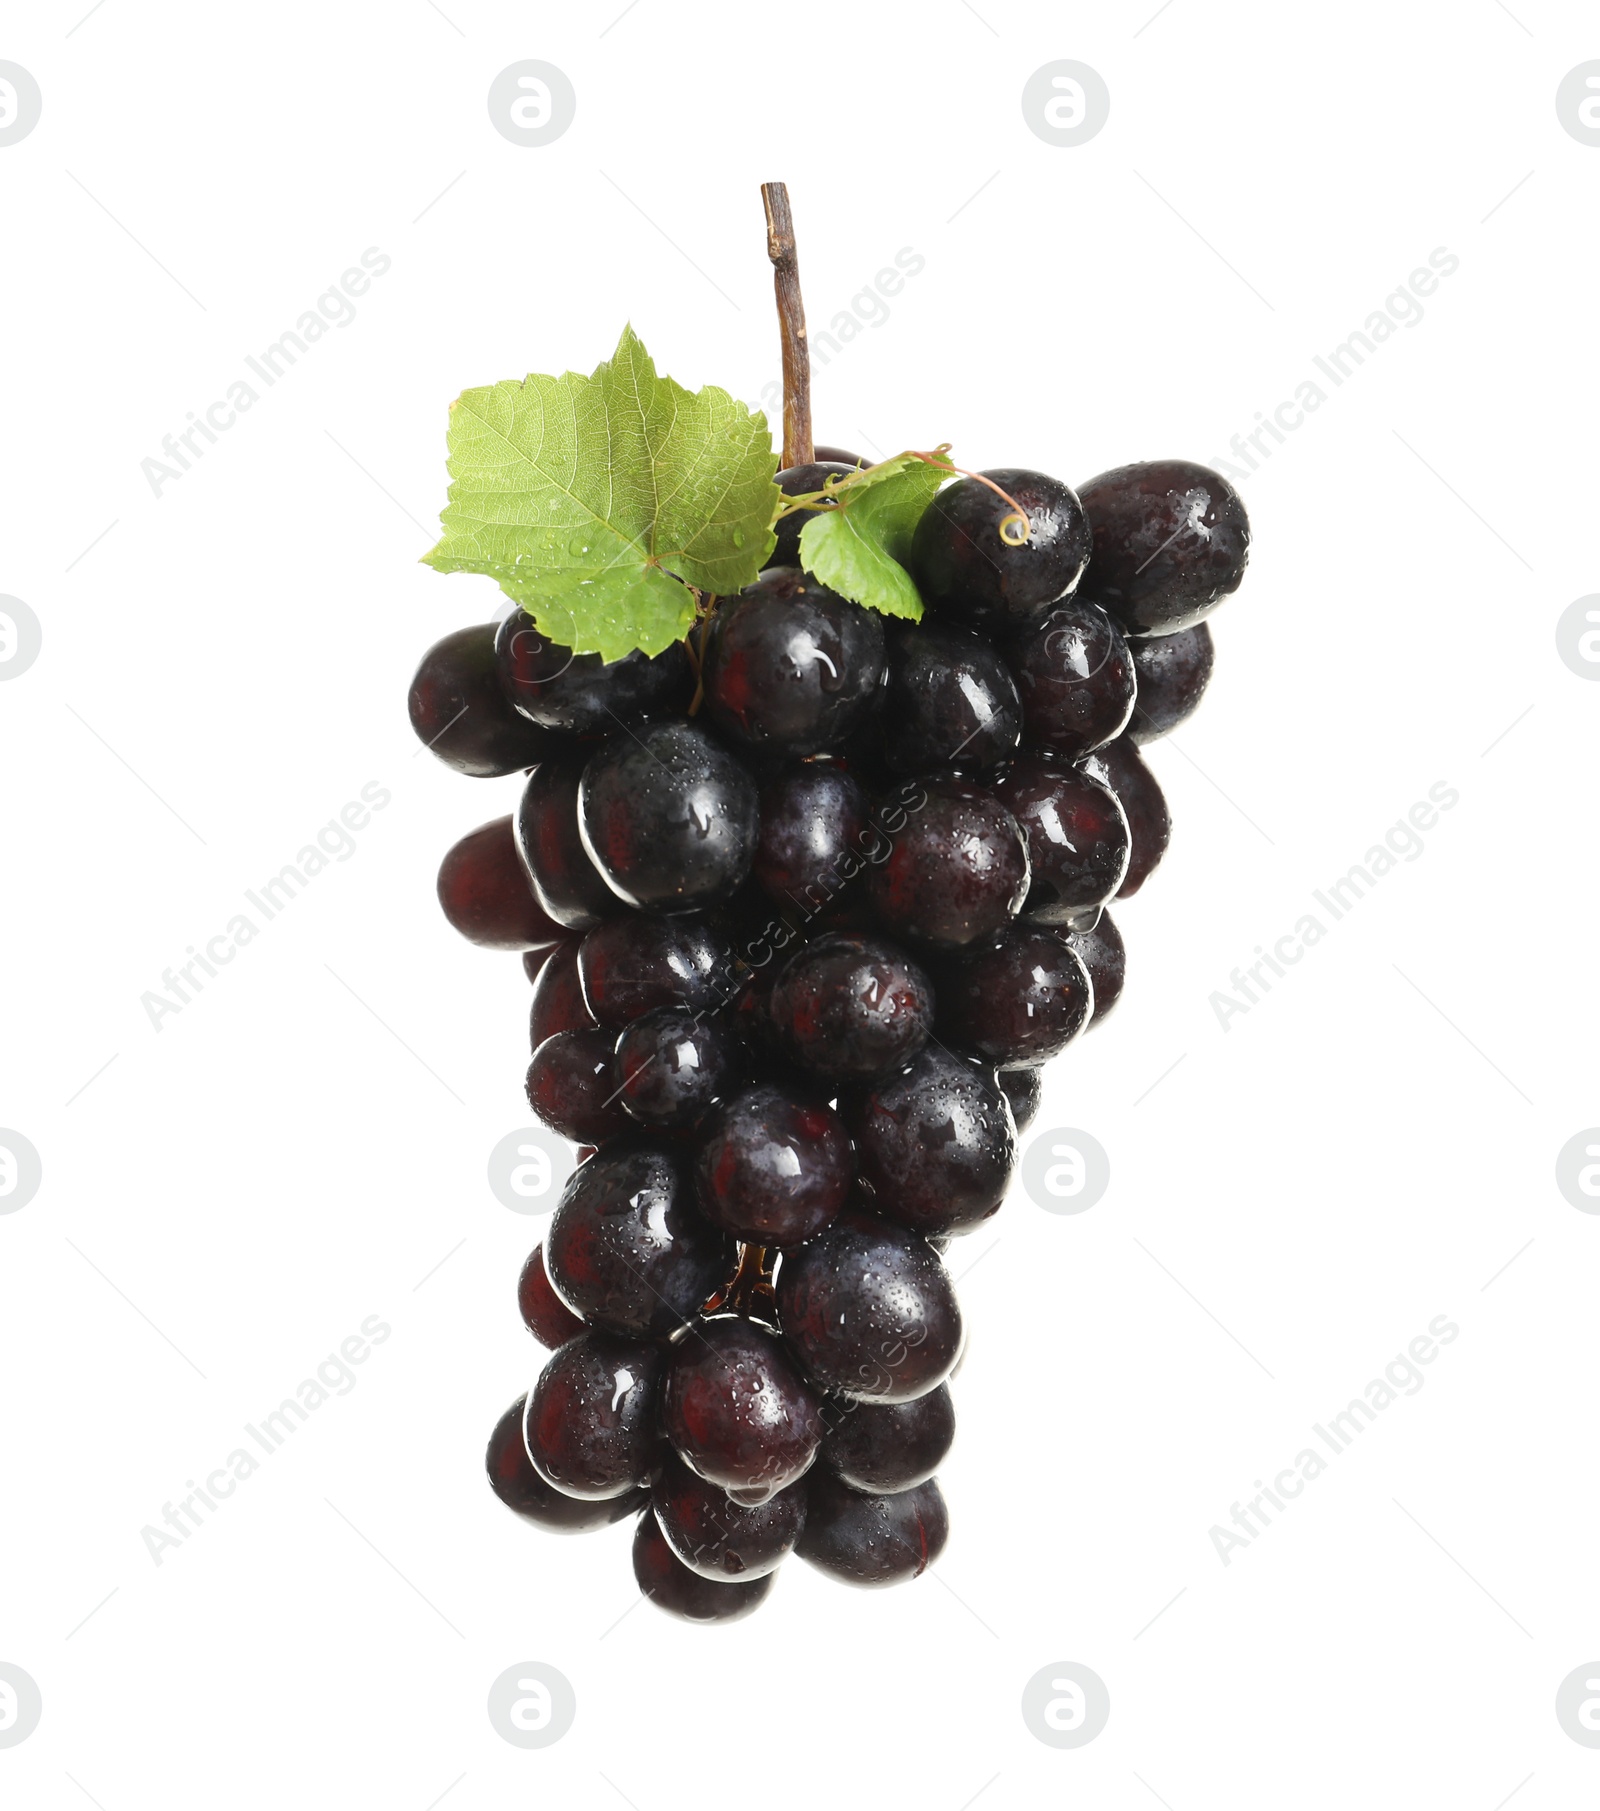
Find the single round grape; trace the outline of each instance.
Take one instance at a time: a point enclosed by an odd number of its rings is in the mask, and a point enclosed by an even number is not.
[[[1212,674],[1214,659],[1213,641],[1209,623],[1204,622],[1166,636],[1134,639],[1129,645],[1137,679],[1137,697],[1127,733],[1140,746],[1164,736],[1192,715],[1201,701]]]
[[[891,851],[870,876],[869,893],[878,916],[892,933],[935,950],[955,950],[1002,929],[1022,907],[1029,885],[1028,842],[1007,806],[987,791],[958,778],[935,777],[909,782],[879,816],[892,838]]]
[[[1029,627],[1077,584],[1090,553],[1089,522],[1071,487],[1039,472],[1005,467],[981,474],[1008,494],[1027,515],[1031,530],[1026,541],[1015,545],[1001,532],[1001,524],[1014,515],[1013,506],[976,478],[962,478],[938,493],[916,526],[910,557],[911,569],[923,599],[941,616],[968,628],[1000,634]]]
[[[1127,871],[1116,893],[1117,898],[1133,897],[1159,864],[1170,842],[1172,819],[1160,786],[1131,738],[1125,736],[1084,758],[1080,769],[1114,793],[1128,822],[1132,846]]]
[[[757,1323],[732,1313],[697,1320],[674,1348],[667,1363],[662,1399],[662,1424],[676,1452],[693,1471],[747,1505],[763,1503],[802,1476],[814,1460],[822,1432],[818,1401],[779,1336]]]
[[[774,1575],[770,1572],[755,1578],[724,1582],[707,1579],[683,1564],[672,1549],[652,1512],[641,1517],[633,1542],[632,1559],[635,1578],[643,1595],[664,1611],[689,1622],[728,1622],[750,1614],[770,1592]]]
[[[806,1526],[795,1549],[800,1558],[845,1583],[869,1587],[898,1584],[921,1575],[941,1555],[949,1536],[948,1510],[935,1480],[895,1494],[862,1494],[821,1467],[809,1482]]]
[[[636,1513],[648,1499],[644,1489],[631,1489],[616,1497],[595,1500],[572,1497],[556,1489],[535,1470],[527,1452],[523,1431],[527,1397],[521,1397],[501,1416],[492,1433],[486,1453],[486,1469],[491,1486],[502,1503],[541,1528],[557,1532],[584,1532],[607,1526]]]
[[[1031,921],[1063,926],[1113,897],[1128,872],[1131,846],[1130,828],[1116,797],[1091,774],[1096,755],[1088,756],[1083,770],[1025,751],[1005,768],[993,785],[995,795],[1015,817],[1027,839],[1032,881],[1023,911]]]
[[[528,778],[514,822],[518,846],[538,902],[550,918],[572,930],[586,931],[619,912],[619,901],[591,861],[581,839],[578,814],[578,792],[583,763],[569,758],[542,761]]]
[[[1021,699],[1024,745],[1074,759],[1119,735],[1127,725],[1135,703],[1135,658],[1119,628],[1097,606],[1070,598],[1054,605],[1040,626],[1014,644],[1009,657]]]
[[[722,924],[698,914],[661,918],[626,914],[588,933],[580,946],[577,959],[583,994],[592,1015],[600,1023],[620,1031],[645,1013],[668,1005],[681,1005],[693,1011],[712,1010],[737,992],[738,975]]]
[[[1013,1068],[998,1070],[996,1079],[1010,1106],[1018,1135],[1024,1131],[1036,1116],[1042,1097],[1042,1076],[1040,1068]],[[1090,1021],[1091,1025],[1099,1020],[1097,1014]]]
[[[536,1245],[523,1266],[518,1282],[518,1305],[525,1326],[540,1343],[552,1350],[587,1330],[585,1322],[571,1312],[555,1293],[544,1267],[543,1246]]]
[[[713,617],[702,661],[707,708],[718,727],[741,746],[796,756],[814,754],[841,744],[871,709],[880,690],[884,665],[883,617],[841,597],[795,567],[770,568],[735,598],[723,600]]]
[[[526,1077],[526,1094],[532,1110],[546,1124],[573,1143],[597,1145],[629,1131],[632,1123],[622,1104],[614,1061],[615,1036],[602,1028],[590,1027],[558,1033],[543,1042],[534,1052]]]
[[[538,1474],[569,1496],[593,1499],[615,1498],[647,1484],[661,1457],[658,1405],[662,1370],[662,1354],[651,1344],[590,1330],[563,1345],[548,1360],[528,1398],[523,1427],[528,1453]]]
[[[787,496],[811,494],[823,489],[828,478],[848,476],[855,468],[853,464],[824,458],[819,450],[813,462],[779,471],[774,480]],[[775,526],[776,545],[766,564],[767,568],[800,568],[799,542],[801,533],[817,512],[804,509],[786,517]]]
[[[825,1430],[820,1456],[821,1463],[856,1491],[885,1494],[910,1490],[932,1478],[952,1447],[956,1423],[952,1397],[948,1387],[943,1385],[910,1403],[866,1404],[845,1399],[831,1402],[824,1409]]]
[[[850,1102],[847,1121],[855,1140],[860,1174],[871,1188],[878,1213],[916,1232],[931,1235],[968,1230],[996,1212],[1003,1199],[1015,1166],[1015,1130],[1006,1098],[988,1072],[931,1043],[906,1071]]]
[[[1022,708],[1016,682],[994,644],[968,630],[932,623],[892,629],[889,637],[886,687],[882,712],[887,763],[898,774],[926,773],[946,766],[973,772],[996,764],[1017,748],[1022,725]]]
[[[1087,1027],[1094,1002],[1088,969],[1062,934],[1042,925],[1018,923],[968,951],[941,974],[938,989],[938,1030],[950,1044],[991,1064],[1009,1066],[1042,1064],[1066,1048]]]
[[[928,975],[919,964],[886,939],[861,933],[837,932],[817,937],[782,965],[766,1008],[782,1049],[801,1069],[832,1082],[869,1081],[902,1068],[925,1043],[933,1020],[934,998]]]
[[[864,838],[868,819],[867,799],[855,778],[843,767],[823,762],[807,762],[782,771],[764,783],[760,793],[760,833],[752,873],[757,884],[772,900],[813,912],[821,911],[865,872]]]
[[[579,939],[570,936],[551,951],[535,985],[530,1010],[530,1048],[535,1050],[548,1038],[560,1032],[592,1026],[596,1023],[584,999],[579,972]]]
[[[749,874],[757,835],[757,785],[747,770],[698,723],[678,720],[647,724],[614,737],[590,758],[580,784],[580,820],[584,844],[598,869],[621,899],[637,908],[676,913],[725,902]]]
[[[579,1166],[566,1184],[545,1238],[545,1261],[550,1280],[564,1303],[592,1325],[639,1337],[662,1337],[688,1322],[734,1271],[734,1242],[696,1212],[678,1154],[665,1145],[637,1137],[614,1142]]]
[[[548,729],[587,739],[611,735],[621,725],[653,712],[676,712],[688,707],[694,688],[693,671],[684,644],[677,642],[653,657],[636,650],[609,664],[596,653],[576,654],[542,634],[527,613],[518,610],[501,622],[495,641],[495,659],[503,695],[522,716]]]
[[[823,1390],[867,1401],[910,1402],[946,1380],[961,1349],[962,1320],[953,1285],[938,1255],[918,1234],[853,1206],[843,1211],[821,1235],[783,1257],[775,1286],[782,1334],[810,1378]]]
[[[711,1221],[739,1239],[755,1245],[784,1247],[800,1244],[821,1232],[845,1205],[855,1174],[849,1139],[837,1114],[824,1101],[775,1083],[762,1083],[733,1096],[709,1123],[696,1162],[696,1184],[701,1209]]]
[[[1080,497],[1092,528],[1093,550],[1081,593],[1103,607],[1132,635],[1166,635],[1194,626],[1240,584],[1248,558],[1250,535],[1245,506],[1233,486],[1216,472],[1190,461],[1168,460],[1126,465],[1096,476],[1081,488]]]
[[[447,766],[470,776],[497,777],[530,767],[550,753],[555,739],[514,711],[500,690],[494,657],[495,625],[478,624],[453,632],[435,643],[425,654],[413,680],[408,699],[410,720],[417,737]]]
[[[693,1127],[735,1086],[744,1055],[741,1041],[725,1020],[674,1006],[659,1008],[634,1021],[617,1041],[614,1067],[622,1107],[635,1119],[646,1124],[673,1127]]]
[[[720,1487],[703,1479],[675,1456],[670,1455],[652,1489],[651,1500],[655,1518],[677,1558],[699,1576],[721,1582],[758,1578],[772,1572],[793,1548],[805,1523],[806,1485],[799,1481],[757,1505],[736,1504]]]
[[[519,952],[555,946],[563,930],[538,904],[516,846],[510,815],[490,821],[459,840],[446,854],[438,872],[437,888],[440,905],[453,928],[481,947]]]
[[[1068,942],[1085,964],[1093,986],[1093,1009],[1090,1028],[1101,1024],[1115,1006],[1123,990],[1125,974],[1125,946],[1120,932],[1108,913],[1102,912],[1094,929],[1068,932]]]

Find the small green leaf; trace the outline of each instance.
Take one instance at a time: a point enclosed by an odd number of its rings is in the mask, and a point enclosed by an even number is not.
[[[613,660],[636,648],[655,654],[686,633],[695,616],[691,587],[717,594],[734,593],[756,577],[775,545],[771,527],[781,497],[772,481],[778,462],[765,418],[713,385],[692,393],[658,372],[630,326],[612,357],[591,375],[528,376],[465,392],[452,407],[448,433],[449,501],[442,515],[444,536],[424,559],[438,571],[487,573],[557,642]]]
[[[852,601],[893,616],[920,621],[924,605],[905,566],[916,524],[949,474],[908,452],[885,461],[843,486],[838,505],[815,514],[800,533],[801,564],[827,586]]]

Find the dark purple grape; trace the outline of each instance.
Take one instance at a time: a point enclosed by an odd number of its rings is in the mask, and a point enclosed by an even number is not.
[[[587,738],[605,736],[645,714],[686,709],[694,688],[692,668],[681,641],[652,657],[636,650],[609,664],[596,653],[577,654],[544,636],[526,613],[518,610],[501,623],[495,641],[495,656],[502,693],[523,717],[550,730]]]
[[[818,444],[813,447],[813,459],[818,463],[842,466],[849,470],[865,467],[871,463],[865,456],[835,447]]]
[[[663,1358],[654,1345],[589,1330],[563,1345],[549,1358],[528,1399],[523,1428],[528,1453],[539,1475],[569,1496],[593,1499],[615,1498],[648,1483],[661,1457],[658,1404]]]
[[[1080,497],[1092,528],[1093,553],[1081,587],[1083,596],[1101,605],[1132,635],[1163,635],[1189,628],[1206,616],[1239,585],[1248,559],[1250,532],[1244,504],[1230,482],[1209,468],[1181,459],[1130,464],[1098,475],[1081,488]]]
[[[808,762],[776,774],[761,788],[759,841],[752,872],[754,880],[774,901],[810,912],[821,911],[867,869],[864,840],[868,818],[867,800],[856,780],[843,767],[821,762]]]
[[[535,1338],[552,1351],[587,1330],[585,1322],[571,1312],[555,1293],[545,1270],[542,1245],[536,1245],[523,1266],[518,1285],[518,1305],[525,1325]]]
[[[941,972],[938,985],[938,1032],[951,1045],[996,1066],[1040,1065],[1067,1047],[1087,1026],[1094,1001],[1088,971],[1063,934],[1042,925],[1019,923],[1008,927],[995,938],[975,946]]]
[[[1125,946],[1121,935],[1109,913],[1103,912],[1094,928],[1066,933],[1071,946],[1083,961],[1090,977],[1093,989],[1093,1010],[1090,1027],[1098,1026],[1113,1009],[1123,990],[1125,971]]]
[[[1022,1133],[1036,1116],[1042,1098],[1042,1076],[1039,1068],[1015,1068],[998,1070],[997,1083],[1010,1105],[1017,1132]],[[1099,1019],[1097,1014],[1090,1021],[1091,1025]]]
[[[1028,843],[1009,809],[988,792],[959,778],[935,777],[907,783],[894,804],[878,814],[893,839],[890,854],[874,870],[868,883],[872,905],[891,933],[936,950],[959,949],[999,930],[1020,911],[1029,886]]]
[[[794,1546],[804,1524],[807,1492],[803,1481],[791,1485],[757,1506],[734,1503],[720,1487],[701,1478],[673,1454],[668,1459],[652,1490],[651,1500],[656,1520],[679,1561],[701,1577],[722,1582],[763,1577],[773,1571]]]
[[[652,1512],[641,1517],[631,1550],[634,1573],[642,1594],[665,1612],[690,1622],[723,1622],[736,1620],[752,1612],[770,1592],[774,1575],[770,1572],[753,1579],[723,1582],[710,1580],[689,1569],[677,1558]]]
[[[663,1007],[636,1019],[617,1041],[614,1067],[622,1105],[633,1118],[648,1125],[692,1127],[736,1085],[744,1054],[741,1040],[724,1020],[678,1007]]]
[[[607,1526],[636,1513],[649,1500],[644,1489],[631,1489],[618,1496],[600,1500],[576,1498],[557,1490],[535,1470],[527,1452],[523,1430],[527,1397],[521,1397],[500,1417],[491,1436],[486,1453],[486,1469],[492,1487],[503,1504],[540,1527],[554,1532],[584,1532]]]
[[[1013,544],[1001,533],[1001,524],[1014,516],[1012,506],[976,478],[963,478],[940,491],[922,517],[912,538],[911,569],[923,599],[942,617],[972,629],[1000,634],[1029,627],[1045,614],[1050,604],[1070,592],[1081,576],[1090,550],[1089,524],[1078,498],[1069,486],[1041,473],[1006,467],[982,473],[1026,511],[1031,531],[1025,543]]]
[[[926,773],[946,766],[975,772],[1001,761],[1017,747],[1022,725],[1022,710],[1015,681],[995,645],[971,631],[934,623],[895,628],[889,634],[887,680],[882,715],[887,764],[896,774]]]
[[[1015,1132],[1007,1100],[988,1072],[930,1043],[908,1070],[849,1103],[847,1122],[856,1141],[859,1172],[871,1188],[878,1213],[914,1231],[931,1235],[968,1230],[997,1211],[1009,1184],[1015,1164]]]
[[[616,1142],[582,1164],[567,1181],[545,1239],[545,1263],[552,1283],[564,1303],[592,1325],[639,1337],[664,1336],[691,1319],[734,1269],[734,1241],[704,1221],[692,1205],[691,1191],[676,1152],[638,1137]]]
[[[733,956],[720,923],[702,916],[651,917],[625,914],[590,932],[582,941],[577,958],[584,997],[596,1021],[620,1031],[645,1013],[668,1005],[680,1005],[694,1011],[714,1009],[737,991],[738,981]]]
[[[696,1183],[700,1204],[707,1217],[737,1238],[756,1245],[785,1247],[799,1244],[823,1231],[845,1204],[855,1175],[850,1142],[836,1113],[822,1101],[777,1084],[763,1083],[734,1096],[718,1113],[708,1127],[696,1161]]]
[[[530,1030],[531,1048],[536,1050],[546,1039],[560,1032],[592,1026],[596,1022],[584,999],[579,971],[580,940],[569,936],[551,952],[535,986],[530,1011]]]
[[[696,1322],[674,1348],[668,1361],[662,1399],[662,1424],[677,1453],[692,1470],[747,1505],[763,1503],[803,1475],[813,1462],[823,1432],[818,1401],[780,1338],[765,1327],[737,1315],[723,1313]]]
[[[992,789],[1025,832],[1031,867],[1031,884],[1024,908],[1027,918],[1046,924],[1067,925],[1113,897],[1128,871],[1131,843],[1128,823],[1116,798],[1089,773],[1038,754],[1024,752],[1004,769]]]
[[[1142,746],[1166,734],[1193,714],[1200,702],[1212,675],[1214,654],[1210,625],[1203,621],[1192,628],[1157,637],[1136,639],[1129,645],[1137,679],[1137,699],[1127,733],[1135,743]]]
[[[779,471],[774,480],[786,496],[806,495],[823,490],[827,478],[848,476],[855,468],[853,464],[824,458],[819,450],[814,462]],[[801,532],[814,517],[815,512],[806,510],[796,512],[780,521],[775,528],[776,546],[766,562],[767,568],[800,568],[799,544]]]
[[[562,929],[539,907],[517,849],[510,815],[490,821],[459,840],[446,854],[438,872],[437,888],[440,904],[450,925],[471,941],[485,948],[520,951],[551,947],[561,940]]]
[[[937,1387],[949,1375],[961,1348],[962,1318],[948,1272],[925,1238],[855,1207],[847,1208],[819,1237],[784,1256],[777,1275],[777,1309],[784,1337],[811,1379],[825,1391],[868,1401],[909,1402]]]
[[[841,597],[795,567],[771,568],[736,597],[724,600],[713,617],[702,662],[707,707],[716,725],[742,746],[795,756],[814,754],[841,744],[870,710],[880,689],[884,663],[883,617]]]
[[[568,758],[542,761],[528,778],[515,819],[516,840],[538,902],[549,916],[569,929],[588,931],[619,911],[621,905],[588,856],[580,836],[577,799],[583,761]]]
[[[631,1129],[632,1123],[622,1104],[614,1062],[615,1036],[603,1028],[592,1027],[556,1033],[536,1048],[526,1076],[526,1095],[535,1115],[561,1135],[578,1144],[598,1145]]]
[[[1172,819],[1160,786],[1130,737],[1125,736],[1084,758],[1080,769],[1114,793],[1126,817],[1130,831],[1131,851],[1127,872],[1116,893],[1117,898],[1133,897],[1159,864],[1170,841]]]
[[[495,625],[479,624],[453,632],[435,643],[424,656],[411,685],[408,702],[411,725],[420,740],[441,760],[458,772],[479,777],[503,776],[531,766],[551,752],[553,737],[513,711],[500,689],[494,659]]]
[[[652,723],[616,736],[589,759],[580,784],[580,819],[585,847],[610,886],[628,905],[674,914],[730,900],[748,874],[754,855],[758,825],[756,781],[700,724],[681,720]]]
[[[1120,629],[1097,606],[1070,598],[1056,604],[1036,630],[1014,644],[1009,657],[1021,699],[1024,745],[1074,759],[1123,733],[1133,709],[1135,696],[1135,660]]]
[[[829,1403],[824,1410],[825,1431],[820,1462],[856,1491],[885,1494],[910,1490],[932,1478],[952,1447],[956,1424],[952,1398],[948,1387],[942,1386],[909,1403],[866,1404],[843,1399]]]
[[[787,1055],[803,1069],[830,1081],[868,1081],[902,1068],[925,1043],[932,1023],[934,999],[930,981],[922,967],[885,939],[864,934],[839,932],[820,936],[789,959],[778,974],[768,1005],[768,1016]]]
[[[948,1512],[937,1483],[931,1480],[896,1494],[860,1494],[821,1467],[809,1482],[806,1526],[795,1549],[800,1558],[843,1582],[868,1587],[897,1584],[919,1576],[940,1557],[949,1537]]]

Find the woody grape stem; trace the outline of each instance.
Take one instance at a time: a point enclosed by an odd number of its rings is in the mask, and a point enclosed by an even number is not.
[[[784,398],[783,413],[783,463],[785,470],[813,462],[814,451],[811,409],[809,351],[790,204],[785,183],[763,183],[761,190],[767,226],[768,255],[775,269],[775,289],[780,325]]]

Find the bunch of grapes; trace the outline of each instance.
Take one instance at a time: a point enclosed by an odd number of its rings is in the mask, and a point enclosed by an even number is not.
[[[521,952],[533,988],[527,1097],[539,1119],[579,1147],[580,1160],[519,1280],[521,1316],[550,1354],[536,1383],[494,1428],[487,1469],[500,1500],[542,1528],[582,1531],[638,1515],[632,1558],[640,1589],[663,1609],[700,1622],[742,1617],[764,1598],[788,1553],[850,1584],[883,1585],[917,1576],[940,1556],[949,1522],[935,1474],[955,1434],[949,1380],[962,1358],[963,1323],[944,1252],[999,1210],[1040,1091],[1040,1068],[1112,1012],[1124,984],[1124,945],[1107,905],[1136,893],[1164,855],[1171,818],[1141,750],[1195,710],[1212,670],[1209,612],[1240,583],[1249,545],[1245,512],[1232,486],[1204,466],[1170,461],[1119,467],[1075,490],[1039,472],[997,469],[946,485],[917,524],[908,560],[926,615],[899,623],[838,596],[798,566],[798,518],[782,520],[773,564],[740,594],[712,600],[686,643],[609,662],[553,644],[525,613],[447,636],[424,657],[409,699],[415,731],[447,764],[471,776],[529,771],[518,811],[470,833],[445,856],[438,889],[449,922],[479,945]],[[860,462],[821,448],[815,462],[778,474],[785,493],[809,496]]]

